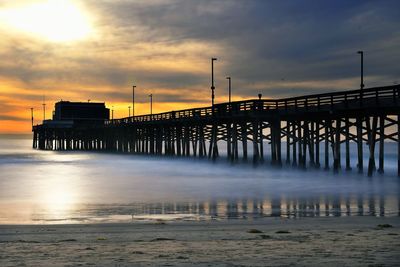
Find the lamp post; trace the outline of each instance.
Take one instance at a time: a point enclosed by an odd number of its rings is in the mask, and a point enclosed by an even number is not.
[[[43,105],[43,121],[45,121],[46,117],[45,119],[46,108],[46,104],[45,103],[41,104]]]
[[[229,99],[229,104],[231,104],[231,77],[226,77],[227,80],[228,78],[228,85]]]
[[[153,98],[153,94],[151,94],[149,95],[150,101],[150,115],[152,115],[152,110]]]
[[[112,111],[111,109],[112,113],[112,120],[114,120],[114,106],[112,106]]]
[[[129,106],[128,105],[129,114],[128,112],[129,116],[127,117],[131,117],[131,115],[130,111],[131,107]]]
[[[364,70],[363,57],[364,53],[365,52],[361,51],[356,52],[361,55],[361,78],[360,89],[363,90],[364,86],[364,78],[363,80],[364,73],[362,72],[364,72],[363,68]]]
[[[212,95],[211,94],[212,102],[212,107],[214,110],[214,100],[215,96],[214,92],[215,88],[214,83],[214,61],[218,60],[216,59],[218,58],[211,58],[211,79],[212,83],[211,87]]]
[[[43,96],[43,105],[42,103],[43,109],[43,121],[45,121],[46,106],[45,101],[45,96]]]
[[[137,86],[133,85],[132,88],[132,116],[135,116],[135,107],[134,109],[135,105],[134,107],[135,97],[135,87]]]
[[[31,112],[31,123],[33,129],[34,120],[33,109],[32,107],[30,108]]]

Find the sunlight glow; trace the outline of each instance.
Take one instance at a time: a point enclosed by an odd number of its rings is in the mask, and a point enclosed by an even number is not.
[[[17,30],[54,42],[64,42],[81,40],[88,37],[92,31],[91,24],[87,15],[81,10],[77,4],[70,0],[46,0],[48,1],[37,2],[26,5],[10,7],[0,10],[0,21],[10,30]]]
[[[57,220],[64,221],[71,217],[79,202],[82,201],[82,193],[79,188],[80,182],[82,178],[81,174],[84,175],[79,169],[74,167],[74,165],[66,164],[64,160],[68,158],[68,155],[59,155],[63,157],[59,157],[54,153],[47,153],[46,158],[53,164],[44,166],[39,172],[42,173],[46,173],[46,178],[41,179],[39,183],[36,184],[36,197],[31,201],[34,203],[39,207],[40,207],[41,215],[38,219],[45,220]],[[76,161],[80,159],[75,157]]]
[[[68,188],[63,187],[59,186],[54,186],[51,190],[44,194],[42,200],[44,204],[44,205],[47,209],[47,212],[51,214],[58,214],[58,216],[61,212],[62,214],[67,213],[68,210],[72,208],[75,202],[75,197],[72,191]]]

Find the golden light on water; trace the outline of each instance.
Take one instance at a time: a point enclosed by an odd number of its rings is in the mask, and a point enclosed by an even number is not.
[[[81,40],[89,37],[93,30],[88,16],[75,2],[68,0],[46,0],[23,5],[13,6],[0,10],[0,19],[2,22],[3,26],[10,30],[15,30],[36,37],[45,39],[54,42],[65,42]]]
[[[46,209],[49,214],[59,215],[60,213],[63,214],[72,208],[76,202],[76,198],[72,190],[64,185],[54,184],[56,185],[50,185],[49,191],[44,194],[41,199],[43,203],[43,207]]]
[[[57,160],[62,160],[65,164],[56,164],[53,166],[46,165],[45,170],[47,173],[47,178],[42,180],[37,185],[37,193],[33,200],[38,206],[45,216],[41,219],[65,219],[69,218],[74,210],[81,201],[82,193],[80,190],[80,182],[82,178],[79,173],[79,170],[73,166],[69,165],[65,159],[68,157],[62,157]]]

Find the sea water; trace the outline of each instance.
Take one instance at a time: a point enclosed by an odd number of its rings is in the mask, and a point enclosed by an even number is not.
[[[266,216],[282,217],[345,216],[399,216],[399,202],[400,180],[397,176],[397,143],[385,143],[385,175],[376,174],[372,177],[356,173],[356,154],[351,155],[353,170],[348,172],[343,169],[337,173],[311,168],[304,170],[284,164],[280,169],[271,165],[266,155],[266,163],[253,166],[251,162],[232,164],[224,157],[215,162],[205,159],[90,152],[82,151],[70,151],[66,152],[33,150],[31,139],[0,138],[0,224],[43,224],[66,223],[132,222],[144,220],[179,220],[242,219],[254,220]],[[365,163],[368,155],[365,147]],[[265,144],[267,156],[269,145]]]

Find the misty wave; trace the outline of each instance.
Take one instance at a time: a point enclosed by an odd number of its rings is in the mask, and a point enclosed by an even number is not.
[[[241,163],[233,165],[225,158],[220,158],[216,163],[205,159],[151,156],[77,151],[65,152],[32,150],[30,140],[0,140],[0,223],[35,222],[47,223],[56,222],[92,222],[108,220],[131,220],[132,215],[137,219],[143,219],[154,213],[162,216],[166,214],[181,215],[186,218],[188,214],[196,219],[215,218],[243,218],[263,216],[316,216],[363,215],[382,216],[397,215],[399,210],[399,180],[396,174],[397,160],[394,143],[385,146],[387,152],[385,174],[370,178],[363,174],[358,174],[356,168],[349,172],[342,169],[338,174],[328,171],[312,169],[303,170],[284,164],[280,169],[265,163],[255,167],[250,163]]]

